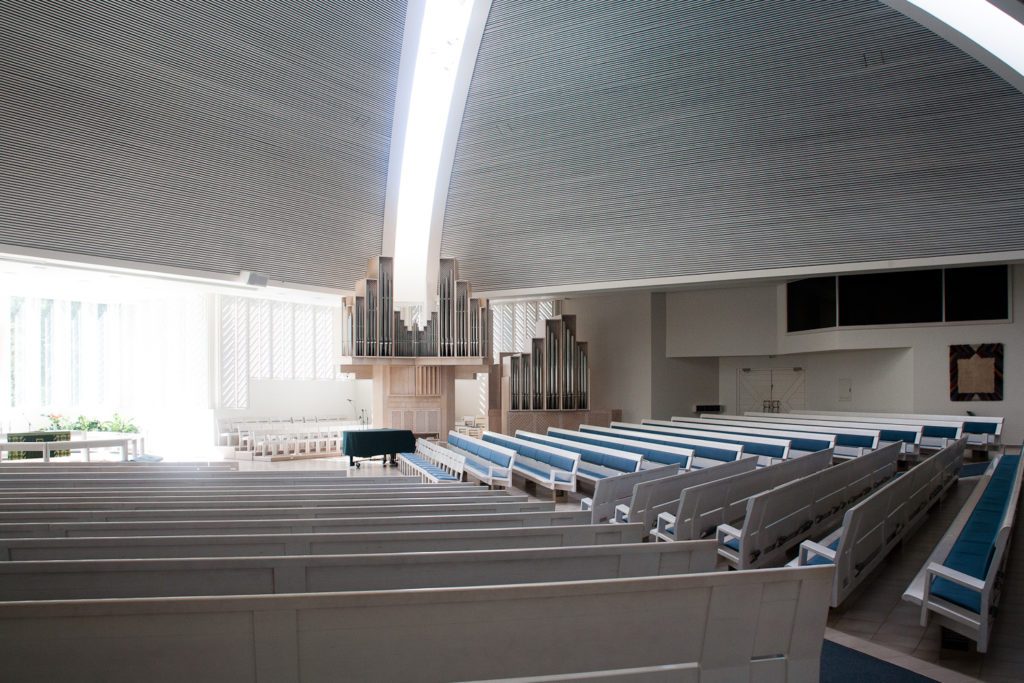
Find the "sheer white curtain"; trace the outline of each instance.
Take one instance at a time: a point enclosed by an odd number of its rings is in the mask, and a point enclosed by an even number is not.
[[[557,299],[540,299],[519,301],[491,302],[489,306],[491,312],[492,328],[492,350],[494,362],[499,362],[501,352],[529,352],[531,340],[537,334],[536,329],[537,322],[559,314],[561,310],[561,301]]]
[[[49,414],[107,420],[116,412],[133,420],[146,433],[152,448],[173,437],[176,442],[206,439],[210,421],[208,295],[192,291],[124,301],[32,296],[0,296],[0,314],[6,334],[0,336],[0,351],[5,361],[0,367],[0,380],[6,380],[1,405],[0,427],[4,432],[45,426]]]
[[[239,409],[249,408],[249,380],[334,380],[339,378],[334,364],[335,332],[335,309],[329,306],[222,295],[219,299],[220,408]]]

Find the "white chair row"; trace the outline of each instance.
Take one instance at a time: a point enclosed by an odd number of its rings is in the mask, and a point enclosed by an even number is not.
[[[777,464],[690,486],[683,490],[677,502],[667,511],[660,512],[656,519],[656,527],[651,530],[651,534],[657,541],[676,541],[707,538],[715,535],[719,524],[735,524],[743,519],[750,499],[764,492],[823,470],[832,464],[832,450],[826,450],[817,453]]]
[[[957,481],[967,440],[961,439],[933,455],[878,489],[872,494],[846,511],[840,528],[817,541],[807,540],[801,543],[798,556],[790,565],[832,564],[836,567],[830,606],[837,607],[859,586],[896,546],[923,522],[932,508]]]
[[[926,626],[931,618],[935,618],[941,625],[976,641],[979,653],[987,651],[1014,524],[1021,488],[1024,459],[1020,454],[1004,454],[993,462],[966,502],[963,508],[904,594],[903,599],[921,606],[921,625]]]
[[[808,538],[818,536],[839,524],[846,509],[865,497],[895,476],[899,446],[895,443],[871,453],[841,463],[775,488],[750,498],[741,529],[728,524],[719,524],[717,536],[720,554],[732,568],[745,569],[778,566],[787,562],[787,553]]]

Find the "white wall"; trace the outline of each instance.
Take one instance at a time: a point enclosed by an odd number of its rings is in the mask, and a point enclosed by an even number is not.
[[[862,350],[762,356],[733,356],[719,359],[719,402],[723,404],[727,413],[738,412],[737,374],[742,368],[763,369],[803,367],[805,377],[806,408],[824,410],[913,412],[913,352],[909,349]],[[848,401],[840,400],[839,382],[846,379],[850,380],[852,390]]]
[[[667,297],[665,293],[653,293],[651,297],[652,318],[651,339],[651,418],[667,420],[674,415],[685,416],[693,415],[693,405],[698,404],[717,403],[719,394],[719,359],[715,357],[670,357],[666,356]]]
[[[807,375],[807,407],[811,409],[874,410],[964,415],[969,410],[979,415],[999,415],[1007,418],[1003,442],[1020,444],[1024,437],[1024,266],[1012,266],[1013,309],[1011,322],[986,324],[943,324],[834,330],[788,334],[785,328],[785,285],[768,285],[758,288],[717,289],[700,292],[683,291],[667,294],[666,346],[669,356],[698,357],[712,354],[720,356],[719,399],[731,411],[736,405],[735,369],[803,366]],[[1004,401],[953,402],[949,397],[948,351],[951,344],[1004,343]],[[763,303],[770,295],[775,298],[773,325],[766,325],[765,316],[752,309],[751,301]],[[853,382],[852,401],[840,403],[837,399],[837,383],[847,377]]]
[[[483,380],[471,379],[455,379],[455,414],[456,418],[468,416],[486,416],[486,403],[481,408],[481,395],[486,401],[487,379],[485,374]]]
[[[336,381],[310,380],[249,380],[249,409],[223,409],[216,411],[217,417],[252,417],[283,418],[303,416],[341,417],[347,419],[358,419],[359,409],[366,409],[368,417],[372,406],[372,380]]]
[[[666,352],[669,357],[716,357],[775,353],[778,304],[775,287],[755,287],[727,288],[678,292],[666,295],[666,313],[667,323]]]
[[[651,416],[651,295],[647,293],[627,293],[569,298],[564,301],[562,312],[577,315],[577,335],[579,340],[587,342],[591,373],[592,407],[606,409],[622,408],[625,421],[634,421]]]

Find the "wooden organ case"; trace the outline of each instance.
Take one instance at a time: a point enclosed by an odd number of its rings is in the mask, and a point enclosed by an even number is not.
[[[374,427],[409,429],[418,435],[445,436],[455,425],[455,379],[473,379],[477,373],[490,371],[487,300],[472,297],[469,282],[458,278],[458,265],[455,259],[442,258],[439,263],[436,306],[423,327],[407,325],[395,307],[393,288],[393,257],[380,256],[369,260],[366,278],[356,283],[354,296],[343,299],[341,371],[355,374],[359,379],[373,379],[372,423]]]

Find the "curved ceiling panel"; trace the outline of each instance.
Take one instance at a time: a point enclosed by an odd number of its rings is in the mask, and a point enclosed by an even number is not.
[[[142,3],[114,0],[50,2],[15,0],[0,8],[0,146],[0,243],[228,274],[242,269],[266,272],[274,279],[304,285],[349,288],[365,271],[366,259],[380,252],[389,147],[406,3],[394,0],[322,1],[318,0]]]
[[[451,179],[442,238],[442,254],[460,259],[461,271],[478,292],[774,268],[980,253],[1024,248],[1024,136],[1024,96],[959,50],[876,0],[775,0],[768,2],[641,0],[596,3],[585,0],[493,1],[464,113]]]

